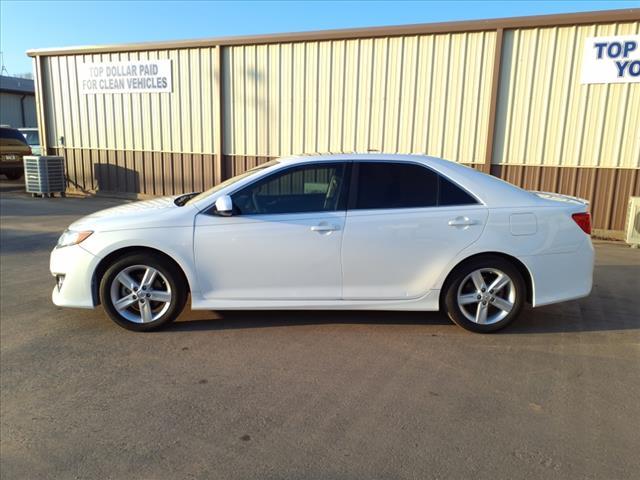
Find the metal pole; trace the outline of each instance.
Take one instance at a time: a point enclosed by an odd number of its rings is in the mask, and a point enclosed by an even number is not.
[[[492,86],[487,137],[485,157],[482,169],[485,173],[490,173],[493,154],[494,149],[496,120],[499,95],[502,50],[504,29],[499,27],[496,31],[496,43],[494,56],[492,80]]]

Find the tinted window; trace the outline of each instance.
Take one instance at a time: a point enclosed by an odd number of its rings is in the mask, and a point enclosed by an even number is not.
[[[40,144],[39,139],[39,135],[38,131],[23,131],[21,132],[26,140],[27,144],[31,146],[37,146]]]
[[[465,191],[445,178],[440,177],[439,190],[439,200],[438,205],[443,206],[475,204],[478,202],[474,198]]]
[[[333,211],[344,208],[342,194],[345,181],[345,175],[346,167],[344,163],[318,164],[292,168],[282,172],[276,173],[247,187],[232,195],[235,210],[239,214],[273,214]]]
[[[398,163],[364,162],[359,164],[359,179],[355,209],[411,208],[436,206],[438,195],[438,177],[436,173],[419,165]]]

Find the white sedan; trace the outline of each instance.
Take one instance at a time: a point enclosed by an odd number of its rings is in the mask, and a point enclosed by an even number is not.
[[[146,331],[166,325],[178,316],[190,295],[192,309],[329,309],[445,311],[456,324],[475,332],[491,332],[506,326],[518,315],[526,301],[534,307],[584,297],[591,291],[594,253],[590,238],[590,218],[587,201],[557,194],[528,192],[494,177],[453,162],[426,156],[369,154],[295,157],[271,161],[204,192],[137,202],[97,212],[73,223],[62,235],[51,255],[50,268],[57,281],[51,297],[57,306],[93,308],[100,303],[116,323],[131,330]]]

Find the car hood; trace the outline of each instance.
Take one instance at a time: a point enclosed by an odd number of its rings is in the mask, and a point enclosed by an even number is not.
[[[168,196],[142,201],[134,202],[102,210],[81,218],[69,226],[69,230],[83,230],[106,231],[140,228],[157,228],[167,226],[187,226],[192,224],[194,208],[187,206],[179,207],[173,201],[179,196]]]

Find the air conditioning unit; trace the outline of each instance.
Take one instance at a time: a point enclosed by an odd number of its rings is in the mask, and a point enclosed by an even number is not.
[[[640,244],[640,197],[630,197],[627,215],[626,234],[626,242],[637,248]]]
[[[64,166],[64,159],[60,156],[24,156],[23,159],[26,191],[34,196],[53,196],[54,192],[59,192],[63,197],[66,189],[66,184]]]

